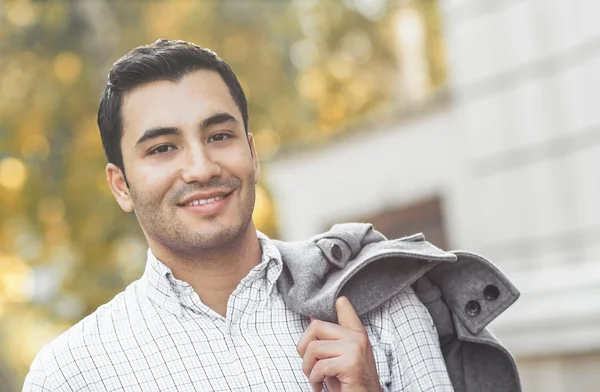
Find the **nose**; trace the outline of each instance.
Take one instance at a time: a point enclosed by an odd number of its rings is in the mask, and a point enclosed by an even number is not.
[[[182,178],[186,183],[199,182],[204,183],[209,181],[213,178],[220,176],[221,172],[221,167],[215,162],[207,151],[201,146],[194,146],[186,149],[185,156],[185,161],[182,170]]]

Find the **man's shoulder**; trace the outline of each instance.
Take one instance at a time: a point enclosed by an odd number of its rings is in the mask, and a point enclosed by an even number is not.
[[[70,374],[79,374],[81,366],[86,366],[86,362],[93,364],[98,357],[108,355],[120,346],[119,342],[135,333],[134,327],[142,309],[137,292],[139,281],[136,281],[105,304],[100,306],[93,312],[68,329],[42,348],[32,366],[32,372],[36,364],[38,367],[38,371],[42,371],[47,377],[54,376],[68,380]]]
[[[411,286],[408,286],[392,296],[380,306],[368,312],[361,317],[363,321],[376,326],[380,329],[396,330],[399,327],[405,328],[409,327],[419,331],[425,330],[429,332],[435,332],[432,319],[428,309],[425,305],[419,298]]]

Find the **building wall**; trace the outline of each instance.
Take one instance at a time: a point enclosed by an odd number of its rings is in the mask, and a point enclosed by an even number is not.
[[[600,11],[600,3],[592,0],[514,0],[494,1],[445,1],[446,34],[456,118],[455,129],[457,139],[462,140],[465,159],[462,169],[464,186],[453,188],[448,211],[457,243],[468,245],[498,261],[502,268],[511,275],[523,292],[523,299],[497,324],[498,332],[519,356],[547,355],[600,348],[600,244],[597,240],[600,229],[600,176],[600,112],[594,107],[600,95],[600,26],[594,18]]]
[[[526,391],[582,390],[581,381],[597,379],[592,366],[578,366],[595,361],[600,350],[600,173],[600,24],[600,2],[592,0],[442,0],[446,45],[449,62],[451,100],[430,114],[386,127],[371,127],[318,150],[286,152],[269,165],[268,178],[279,208],[282,235],[289,240],[303,238],[325,229],[328,224],[407,205],[437,195],[443,199],[447,238],[452,248],[464,248],[482,253],[494,261],[519,286],[523,297],[494,323],[493,330],[521,360]],[[561,375],[561,382],[549,383],[536,375],[554,372]]]
[[[331,223],[382,211],[436,194],[449,182],[453,168],[452,150],[448,146],[451,142],[452,133],[447,131],[453,114],[445,108],[429,116],[385,129],[375,129],[350,135],[326,147],[283,154],[268,166],[267,176],[280,216],[280,231],[285,239],[302,239],[328,228]]]

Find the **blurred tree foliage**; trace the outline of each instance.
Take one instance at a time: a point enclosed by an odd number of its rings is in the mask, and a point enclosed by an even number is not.
[[[100,96],[110,64],[133,47],[162,38],[189,40],[216,52],[234,67],[248,95],[251,129],[255,134],[260,157],[266,162],[284,147],[319,144],[327,141],[371,113],[399,104],[397,74],[402,71],[402,61],[398,61],[394,24],[396,12],[409,6],[418,11],[427,34],[423,50],[426,55],[429,94],[444,86],[445,79],[439,20],[435,1],[337,0],[256,1],[252,0],[194,1],[190,0],[150,1],[66,0],[44,1],[0,1],[0,183],[0,319],[4,361],[10,363],[20,381],[35,353],[46,342],[103,303],[142,273],[147,248],[133,216],[120,212],[106,184],[104,173],[105,160],[95,119]],[[259,229],[276,236],[276,217],[266,187],[258,189],[256,219]]]

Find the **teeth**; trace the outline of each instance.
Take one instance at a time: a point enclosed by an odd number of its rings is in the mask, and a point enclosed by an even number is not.
[[[217,196],[217,197],[206,199],[200,199],[194,200],[186,204],[188,206],[202,205],[214,202],[220,200],[221,200],[225,197],[223,196]]]

